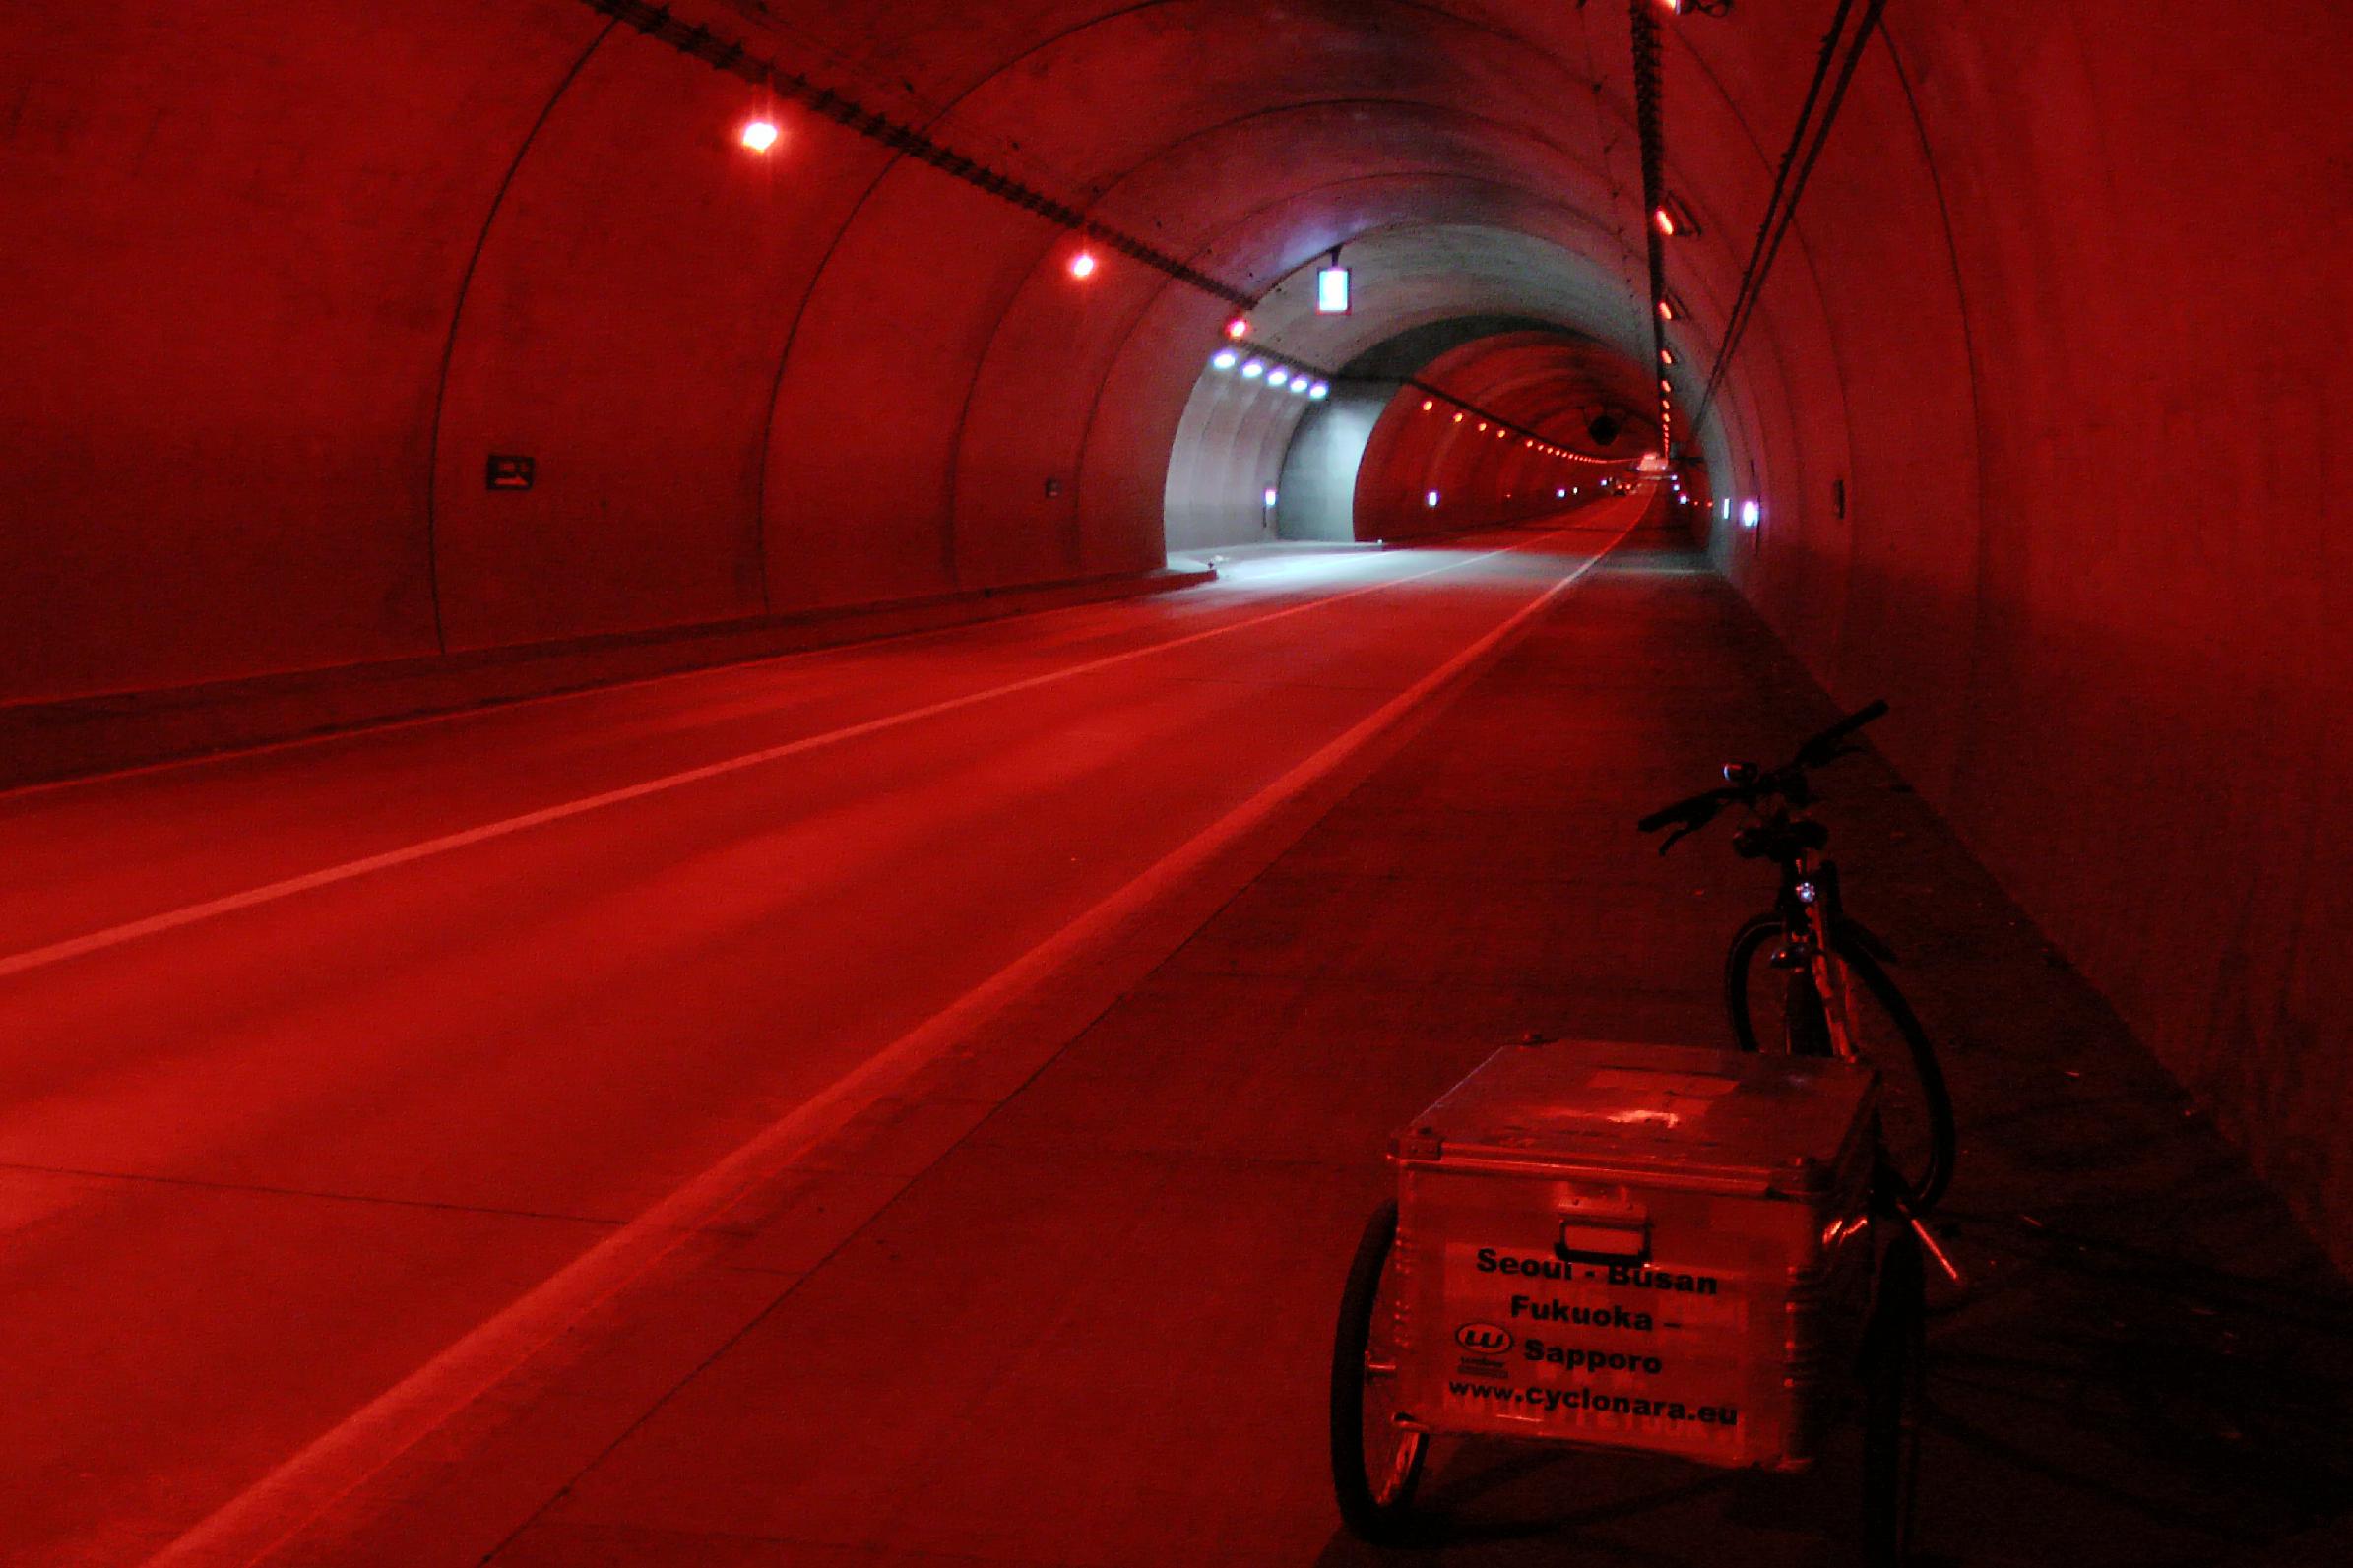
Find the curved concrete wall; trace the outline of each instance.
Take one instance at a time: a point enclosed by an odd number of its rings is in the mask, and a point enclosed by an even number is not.
[[[1783,260],[1766,316],[1824,305],[1830,360],[1753,348],[1807,409],[1829,384],[1842,388],[1843,428],[1797,432],[1786,460],[1768,449],[1761,529],[1718,532],[1717,559],[1838,697],[1894,699],[1883,744],[2133,1027],[2293,1198],[2342,1261],[2353,1262],[2353,826],[2339,805],[2353,772],[2353,640],[2340,604],[2353,589],[2345,469],[2353,271],[2338,264],[2353,236],[2353,122],[2342,111],[2353,13],[2316,0],[2215,10],[2187,6],[1893,7],[1806,199],[1803,257]],[[1848,486],[1845,521],[1827,504],[1834,477]]]
[[[1283,365],[1245,347],[1236,347],[1233,369],[1205,370],[1180,421],[1170,457],[1164,510],[1167,549],[1176,551],[1268,541],[1278,536],[1277,514],[1281,503],[1286,454],[1313,406],[1290,390],[1288,367],[1281,369],[1287,385],[1276,389],[1263,374],[1245,377],[1242,366]],[[1278,492],[1278,508],[1268,508],[1263,498],[1270,488]]]
[[[1441,354],[1423,368],[1418,379],[1436,394],[1408,385],[1393,397],[1367,442],[1356,480],[1355,517],[1360,538],[1401,539],[1511,521],[1593,500],[1603,483],[1627,484],[1631,461],[1657,444],[1654,380],[1625,354],[1589,341],[1550,332],[1514,332],[1479,338]],[[1597,413],[1616,413],[1623,419],[1614,445],[1599,449],[1587,428]]]
[[[1356,495],[1364,453],[1381,416],[1401,388],[1397,382],[1376,381],[1339,384],[1326,402],[1306,412],[1284,456],[1277,531],[1287,539],[1344,541],[1357,540]]]
[[[1312,366],[1334,389],[1325,405],[1304,408],[1206,360],[1169,459],[1168,531],[1172,548],[1267,538],[1261,496],[1271,486],[1282,496],[1274,532],[1292,538],[1377,538],[1384,534],[1359,527],[1357,454],[1368,432],[1360,427],[1367,403],[1383,404],[1401,376],[1426,374],[1437,349],[1460,346],[1466,333],[1508,344],[1520,339],[1482,325],[1503,320],[1552,324],[1592,350],[1584,369],[1532,406],[1524,398],[1505,418],[1554,414],[1570,389],[1589,402],[1602,397],[1584,371],[1609,365],[1614,407],[1648,408],[1648,381],[1634,361],[1647,332],[1641,308],[1589,253],[1605,241],[1589,219],[1563,207],[1497,209],[1484,196],[1424,189],[1419,198],[1453,220],[1411,223],[1394,213],[1342,247],[1361,305],[1352,315],[1324,316],[1314,309],[1315,276],[1329,249],[1290,271],[1250,314],[1251,345],[1271,363]],[[1496,386],[1477,379],[1447,390],[1472,399],[1494,394]],[[1498,511],[1458,510],[1448,528],[1499,517]],[[1417,518],[1390,537],[1433,527]]]
[[[1147,568],[1160,558],[1172,458],[1227,307],[1114,257],[1083,286],[1064,274],[1068,235],[838,126],[787,108],[783,145],[763,159],[733,143],[754,94],[574,0],[323,7],[286,0],[172,9],[51,1],[0,9],[0,701],[29,703]],[[2218,8],[2174,0],[1889,7],[1702,441],[1719,493],[1761,497],[1765,526],[1712,540],[1721,566],[1840,698],[1893,697],[1884,743],[2132,1023],[2353,1258],[2353,1156],[2347,1155],[2352,830],[2332,807],[2353,770],[2343,455],[2353,137],[2341,103],[2353,14],[2327,0]],[[1648,371],[1625,9],[1532,0],[1008,0],[1004,3],[680,0],[672,7],[1243,285],[1266,347],[1329,367],[1418,325],[1491,311],[1570,327]],[[1667,181],[1700,231],[1670,249],[1685,404],[1721,334],[1824,17],[1749,5],[1667,23]],[[1360,508],[1446,484],[1517,498],[1523,460],[1418,434],[1394,408],[1367,450]],[[1319,324],[1295,282],[1336,244],[1364,256],[1358,316]],[[539,458],[538,489],[489,494],[481,466],[494,450]],[[1531,374],[1492,390],[1539,413],[1569,396]]]

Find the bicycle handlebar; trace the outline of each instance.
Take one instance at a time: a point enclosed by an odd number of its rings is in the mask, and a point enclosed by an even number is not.
[[[1642,818],[1638,824],[1638,832],[1653,832],[1675,823],[1683,822],[1694,827],[1713,816],[1736,791],[1720,788],[1704,791],[1676,802]]]
[[[1637,830],[1649,834],[1674,825],[1678,830],[1660,846],[1662,854],[1684,836],[1703,827],[1728,804],[1752,805],[1765,798],[1786,793],[1802,784],[1805,773],[1823,766],[1842,754],[1845,739],[1890,711],[1884,698],[1866,705],[1801,744],[1792,760],[1782,768],[1757,775],[1749,782],[1703,791],[1671,804],[1638,820]]]

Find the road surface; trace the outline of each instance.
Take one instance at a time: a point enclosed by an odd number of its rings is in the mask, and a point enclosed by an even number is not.
[[[1211,587],[761,662],[0,796],[0,1559],[41,1563],[248,1560],[359,1484],[716,1214],[759,1167],[827,1135],[976,1002],[1046,986],[1088,931],[1167,894],[1215,848],[1426,706],[1567,587],[1634,519],[1637,503],[1612,500],[1537,528],[1426,549],[1285,552],[1232,562]]]

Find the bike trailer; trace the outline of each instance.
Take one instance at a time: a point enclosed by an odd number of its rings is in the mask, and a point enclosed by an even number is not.
[[[1873,1164],[1875,1077],[1840,1060],[1640,1044],[1559,1040],[1502,1048],[1391,1143],[1401,1189],[1395,1244],[1397,1424],[1410,1430],[1544,1439],[1669,1454],[1719,1466],[1802,1468],[1812,1460],[1852,1370],[1872,1291],[1874,1258],[1868,1208]]]

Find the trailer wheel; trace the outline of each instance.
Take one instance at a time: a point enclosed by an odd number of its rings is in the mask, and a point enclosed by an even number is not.
[[[1398,1205],[1392,1200],[1373,1213],[1356,1253],[1341,1303],[1334,1348],[1330,1390],[1330,1448],[1337,1504],[1349,1531],[1367,1542],[1384,1543],[1401,1539],[1411,1528],[1412,1504],[1428,1442],[1427,1434],[1397,1425],[1399,1361],[1396,1334],[1398,1279],[1391,1263],[1398,1219]]]
[[[1924,1262],[1918,1241],[1907,1229],[1898,1231],[1882,1259],[1878,1288],[1864,1342],[1863,1560],[1867,1568],[1903,1568],[1909,1557],[1917,1461],[1917,1413],[1925,1347]]]

